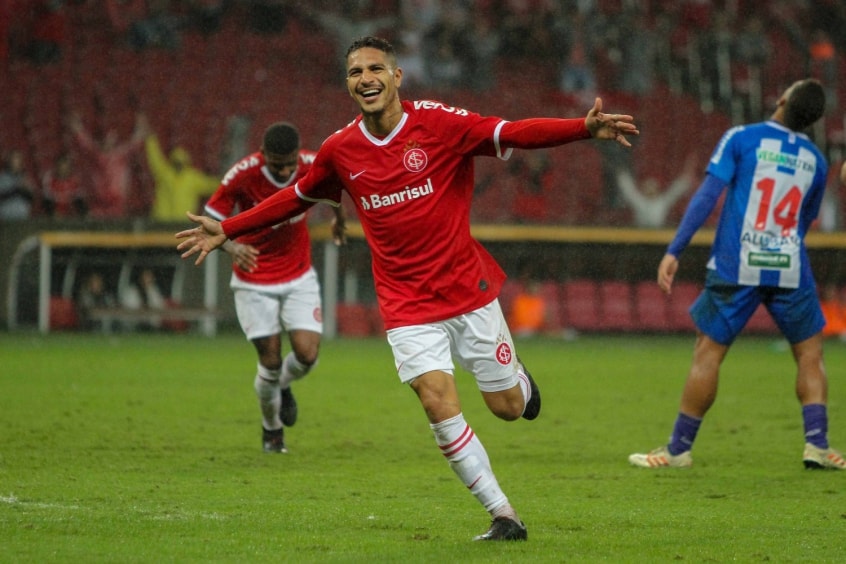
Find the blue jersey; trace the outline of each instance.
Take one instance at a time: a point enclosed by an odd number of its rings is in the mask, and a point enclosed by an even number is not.
[[[725,133],[710,159],[707,172],[725,183],[728,189],[715,236],[708,268],[716,271],[721,278],[743,285],[792,288],[814,286],[804,241],[808,228],[818,213],[824,192],[828,166],[822,153],[806,135],[793,131],[774,121],[732,128]]]

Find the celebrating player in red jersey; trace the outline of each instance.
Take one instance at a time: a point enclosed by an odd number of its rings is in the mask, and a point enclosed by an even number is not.
[[[233,272],[230,285],[233,290],[238,318],[245,335],[254,345],[258,354],[258,368],[254,383],[263,419],[263,447],[265,452],[287,452],[283,426],[292,426],[297,420],[297,405],[290,387],[292,381],[303,378],[317,362],[322,326],[320,286],[311,261],[311,244],[304,213],[287,220],[244,235],[233,241],[227,241],[223,248],[233,256]],[[265,130],[261,151],[246,156],[230,169],[205,207],[206,214],[221,221],[238,210],[244,211],[292,185],[306,174],[316,153],[300,149],[299,133],[292,124],[276,122]],[[333,233],[337,243],[342,243],[345,229],[342,208],[338,205],[333,223]],[[291,349],[283,361],[281,355],[281,333],[284,329],[288,333]]]
[[[252,210],[221,223],[188,213],[201,226],[178,233],[183,258],[199,253],[196,263],[228,239],[295,215],[322,200],[338,206],[342,188],[352,197],[372,252],[374,282],[401,382],[409,383],[422,404],[439,448],[456,474],[494,519],[489,530],[476,540],[525,540],[528,532],[495,479],[485,448],[463,417],[454,379],[454,359],[474,376],[488,409],[503,420],[534,419],[540,412],[540,394],[531,376],[518,358],[497,298],[505,275],[495,261],[470,234],[469,213],[474,184],[473,157],[484,155],[507,159],[512,148],[542,148],[593,137],[629,144],[626,136],[639,134],[631,116],[602,114],[600,98],[584,119],[537,118],[510,122],[432,101],[402,102],[398,94],[402,75],[392,46],[378,37],[363,37],[352,44],[347,53],[347,88],[362,110],[360,117],[325,140],[308,175],[296,183],[295,191],[283,191]]]

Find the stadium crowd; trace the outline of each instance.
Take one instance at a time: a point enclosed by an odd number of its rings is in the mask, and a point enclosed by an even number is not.
[[[687,154],[712,144],[726,125],[764,117],[778,93],[799,73],[819,78],[828,90],[830,105],[826,119],[813,134],[834,166],[844,159],[844,53],[846,49],[846,7],[837,1],[580,0],[485,0],[453,2],[434,0],[359,0],[355,1],[119,0],[1,0],[0,9],[0,74],[12,86],[8,102],[0,110],[0,151],[5,156],[19,151],[31,189],[30,215],[94,215],[96,159],[75,141],[76,111],[95,139],[105,139],[108,131],[129,140],[138,114],[144,114],[164,151],[189,156],[200,173],[216,177],[230,165],[224,149],[240,142],[239,154],[258,146],[258,127],[233,140],[232,118],[260,124],[285,116],[299,120],[306,143],[314,145],[355,115],[352,108],[337,103],[335,59],[338,45],[363,32],[378,32],[396,43],[407,78],[405,87],[415,97],[439,97],[444,91],[461,104],[511,117],[567,114],[597,94],[644,117],[645,130],[627,164],[634,182],[670,186]],[[636,224],[635,212],[621,193],[612,170],[599,180],[586,172],[622,157],[586,148],[569,157],[558,155],[521,160],[506,168],[480,165],[477,208],[473,220],[560,224]],[[140,150],[127,160],[130,200],[113,215],[159,219],[155,173]],[[56,205],[50,184],[62,173],[79,179],[73,205]],[[840,228],[843,214],[839,197],[827,199],[827,228]],[[302,96],[302,88],[327,92],[334,109],[316,104],[319,95]],[[684,197],[665,216],[670,224],[681,216]],[[523,186],[519,204],[509,195],[507,185]],[[200,210],[205,190],[198,190],[194,204]],[[297,91],[304,100],[292,101],[288,93]],[[683,130],[702,129],[699,139]]]

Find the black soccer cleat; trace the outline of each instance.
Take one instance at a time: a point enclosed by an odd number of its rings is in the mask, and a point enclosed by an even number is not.
[[[523,541],[527,540],[527,529],[521,521],[515,520],[508,517],[497,517],[492,522],[488,531],[481,535],[474,537],[473,541]]]
[[[284,440],[284,427],[277,430],[270,431],[263,428],[262,436],[263,446],[263,451],[266,453],[288,453]]]
[[[531,391],[531,397],[526,406],[522,415],[523,418],[529,420],[533,420],[537,418],[541,409],[541,396],[538,388],[534,380],[524,364],[520,360],[518,356],[517,360],[522,368],[524,373],[528,379]]]
[[[280,418],[284,426],[291,427],[296,423],[298,415],[298,406],[290,386],[288,388],[281,390],[281,397]]]

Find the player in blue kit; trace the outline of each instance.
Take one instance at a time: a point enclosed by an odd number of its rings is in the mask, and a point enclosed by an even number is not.
[[[692,364],[682,395],[680,408],[669,443],[646,454],[631,454],[629,463],[643,468],[688,467],[693,463],[690,452],[703,417],[716,399],[720,366],[732,343],[762,302],[790,344],[797,367],[796,393],[802,407],[805,436],[804,463],[806,468],[846,469],[844,458],[828,445],[827,384],[822,351],[824,320],[803,238],[821,206],[828,170],[823,154],[803,132],[824,115],[825,95],[820,82],[810,79],[796,82],[785,91],[769,121],[730,129],[723,135],[710,160],[705,179],[690,202],[676,234],[658,268],[658,284],[669,294],[682,252],[711,213],[724,189],[728,188],[708,265],[705,289],[689,310],[698,330]]]

